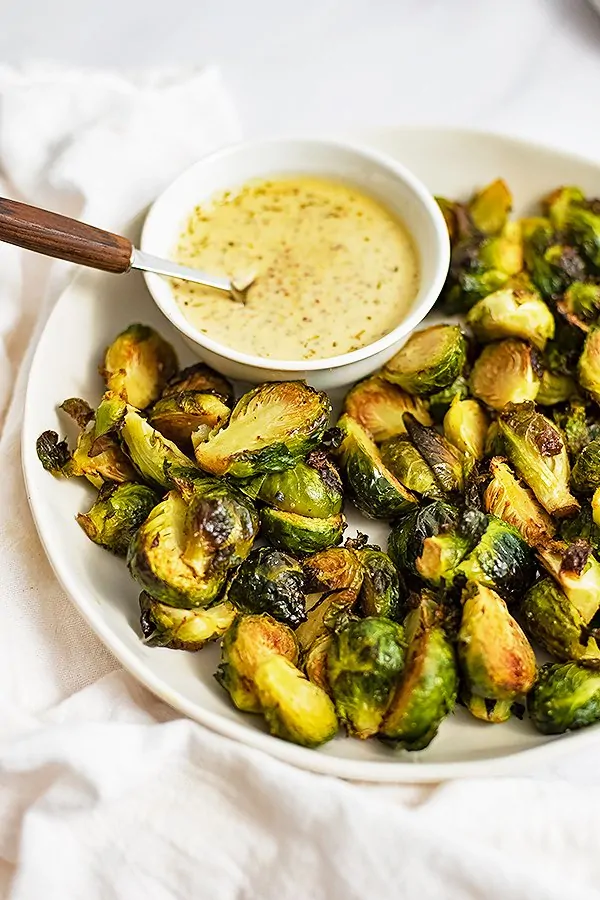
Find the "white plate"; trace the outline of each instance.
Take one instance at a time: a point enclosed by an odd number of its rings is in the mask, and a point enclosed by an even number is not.
[[[99,400],[103,388],[96,369],[104,348],[120,330],[135,320],[155,325],[175,344],[184,364],[191,360],[190,353],[152,302],[141,277],[130,275],[126,280],[86,271],[63,293],[47,324],[33,360],[25,407],[22,451],[24,472],[33,515],[45,550],[62,585],[103,642],[134,676],[176,709],[215,730],[303,768],[348,778],[386,782],[414,782],[506,772],[599,739],[597,727],[556,739],[538,736],[525,719],[494,726],[479,722],[459,708],[444,724],[428,750],[417,753],[395,752],[376,742],[337,738],[317,752],[290,744],[265,734],[258,717],[237,713],[213,678],[219,651],[214,645],[196,654],[145,647],[139,639],[137,589],[122,561],[93,545],[76,523],[74,515],[90,505],[94,491],[81,479],[57,481],[42,469],[35,452],[35,438],[48,427],[64,434],[65,418],[56,414],[56,405],[69,396],[81,396],[93,403]],[[514,190],[517,215],[529,211],[542,194],[563,183],[578,183],[589,194],[600,194],[600,166],[568,154],[503,137],[460,130],[412,128],[397,128],[380,131],[354,132],[346,137],[391,153],[418,175],[433,192],[455,197],[469,195],[474,188],[502,175]],[[358,527],[385,547],[387,526],[350,514],[349,534]]]

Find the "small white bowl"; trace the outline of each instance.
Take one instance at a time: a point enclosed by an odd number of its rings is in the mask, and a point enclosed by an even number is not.
[[[407,337],[431,309],[441,290],[448,270],[450,253],[446,225],[436,202],[426,188],[411,172],[383,153],[353,145],[328,141],[282,139],[237,144],[202,159],[177,178],[159,197],[151,207],[144,224],[141,240],[141,250],[171,259],[175,244],[195,206],[228,189],[234,189],[253,179],[284,175],[309,174],[335,178],[356,186],[382,202],[403,221],[415,241],[420,260],[420,287],[408,313],[399,325],[380,339],[357,350],[330,358],[298,361],[269,359],[238,351],[216,341],[194,328],[179,309],[168,280],[151,273],[144,275],[150,292],[161,311],[182,334],[194,352],[217,370],[232,378],[251,382],[302,379],[321,389],[330,389],[359,380],[382,366],[400,348]]]

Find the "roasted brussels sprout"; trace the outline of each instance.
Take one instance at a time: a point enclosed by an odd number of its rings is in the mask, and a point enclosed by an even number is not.
[[[365,616],[377,616],[397,620],[401,617],[402,603],[399,578],[396,568],[388,555],[380,550],[370,547],[366,547],[358,552],[363,571],[363,578],[359,596],[359,601],[362,612]]]
[[[468,581],[476,581],[497,591],[507,599],[514,599],[531,584],[535,575],[535,566],[532,552],[517,529],[493,515],[489,515],[486,528],[474,548],[456,567],[456,572],[465,576]]]
[[[463,590],[463,610],[457,645],[459,661],[466,687],[466,696],[473,696],[488,700],[513,701],[520,695],[526,694],[532,688],[536,674],[536,662],[534,653],[523,631],[510,613],[503,599],[489,587],[472,581]],[[477,715],[477,704],[469,704],[469,710]]]
[[[462,454],[433,427],[424,426],[410,415],[406,413],[405,422],[408,434],[412,441],[431,468],[437,480],[446,492],[462,491],[464,487],[463,458]]]
[[[591,328],[585,340],[584,346],[578,364],[578,377],[581,387],[588,392],[593,399],[600,404],[600,327],[596,326]]]
[[[430,467],[419,451],[406,436],[391,437],[382,443],[380,448],[382,461],[389,471],[404,485],[412,492],[433,499],[443,499],[445,493]]]
[[[572,397],[567,408],[553,411],[553,417],[555,422],[560,428],[564,436],[567,448],[572,461],[576,461],[584,449],[591,441],[600,439],[600,423],[589,416],[586,403],[581,397]]]
[[[540,386],[540,372],[535,354],[529,345],[513,338],[486,345],[474,364],[470,378],[471,393],[492,409],[501,410],[509,403],[518,403],[535,400]]]
[[[536,410],[532,402],[517,404],[509,404],[500,415],[498,421],[507,456],[547,512],[559,518],[573,515],[580,506],[569,490],[570,469],[568,457],[562,434],[556,426]]]
[[[176,373],[168,382],[162,392],[162,397],[166,398],[182,392],[190,391],[215,394],[223,398],[227,405],[231,405],[234,397],[233,385],[223,376],[204,363],[196,363]]]
[[[225,484],[213,481],[206,483],[186,502],[178,491],[172,491],[155,507],[137,532],[129,547],[128,564],[132,575],[152,597],[173,607],[188,608],[208,605],[218,598],[223,588],[229,571],[243,561],[249,553],[257,531],[257,516],[249,500],[235,493]]]
[[[569,375],[544,369],[540,378],[540,384],[538,392],[536,396],[536,401],[539,405],[546,406],[551,406],[568,401],[577,392],[577,385],[573,378]]]
[[[458,325],[436,325],[412,334],[399,352],[387,363],[382,372],[384,378],[398,385],[411,394],[422,395],[432,394],[450,386],[462,372],[466,359],[466,340]]]
[[[429,412],[431,417],[435,423],[441,424],[452,403],[456,400],[465,400],[469,395],[469,381],[461,374],[453,383],[443,390],[429,396],[426,401]]]
[[[468,208],[471,220],[478,231],[486,235],[492,235],[500,233],[508,221],[509,214],[512,208],[512,196],[507,184],[503,179],[496,179],[480,191],[476,193],[470,202]]]
[[[560,734],[594,724],[600,720],[600,672],[596,672],[575,663],[544,664],[540,669],[535,686],[527,698],[527,711],[534,727],[543,734]]]
[[[194,463],[172,442],[155,429],[136,410],[130,409],[125,416],[121,430],[121,436],[127,447],[131,460],[144,479],[154,484],[167,488],[172,484],[169,475],[169,467],[194,467]]]
[[[369,617],[348,624],[333,635],[327,658],[327,674],[337,713],[351,735],[364,739],[377,733],[387,709],[398,678],[403,668],[405,651],[404,631],[401,625],[385,618]]]
[[[562,300],[557,304],[558,308],[566,318],[570,324],[576,326],[586,333],[591,323],[597,323],[600,313],[600,284],[585,282],[575,282],[568,287],[563,296]]]
[[[572,543],[578,539],[582,539],[588,542],[596,553],[600,550],[600,528],[594,519],[598,517],[594,512],[594,495],[590,503],[583,501],[582,506],[579,512],[574,518],[568,519],[563,519],[560,524],[560,538],[568,543]]]
[[[87,513],[76,516],[78,522],[90,540],[118,555],[125,555],[131,540],[136,530],[145,520],[160,499],[153,489],[145,485],[130,482],[121,484],[104,484],[96,500]]]
[[[215,676],[216,680],[229,694],[234,705],[242,711],[259,713],[262,709],[255,685],[255,677],[258,667],[268,658],[275,656],[283,657],[295,665],[298,658],[298,646],[294,633],[289,627],[267,615],[257,615],[237,616],[232,625],[226,633],[221,646],[221,660]]]
[[[242,562],[229,586],[228,597],[241,612],[256,613],[267,612],[276,619],[294,628],[306,619],[304,588],[304,573],[299,563],[290,555],[269,547],[262,547],[251,551],[247,558]]]
[[[503,459],[494,456],[490,463],[491,480],[487,486],[484,495],[484,503],[486,511],[503,520],[517,529],[528,545],[534,546],[555,534],[555,527],[551,517],[539,504],[530,490],[521,485]]]
[[[576,244],[586,258],[596,270],[600,269],[600,214],[598,201],[589,201],[578,199],[572,194],[563,206],[562,228]]]
[[[468,235],[453,246],[449,273],[442,296],[443,303],[448,312],[464,312],[482,298],[502,288],[514,276],[523,269],[523,250],[520,224],[516,222],[507,222],[500,234],[492,236],[483,236],[477,233]]]
[[[179,609],[159,602],[143,591],[139,599],[141,613],[140,624],[145,643],[150,646],[165,647],[176,650],[197,651],[203,648],[206,644],[223,636],[231,626],[236,616],[236,608],[228,601],[222,601],[203,609]]]
[[[435,586],[451,584],[456,574],[456,569],[462,560],[472,549],[483,532],[487,523],[486,516],[474,510],[463,516],[454,506],[440,500],[419,507],[402,518],[391,530],[388,546],[388,552],[392,560],[400,571],[406,570]]]
[[[316,747],[332,739],[338,730],[338,723],[333,703],[325,691],[307,679],[305,675],[289,660],[282,656],[271,656],[258,666],[254,676],[255,684],[262,711],[272,734],[285,740],[308,747]]]
[[[302,556],[311,554],[337,545],[341,542],[344,530],[348,526],[345,517],[341,514],[324,518],[313,518],[270,508],[264,508],[260,513],[261,530],[267,540],[274,546]]]
[[[206,439],[212,430],[222,427],[229,419],[230,409],[222,398],[215,394],[185,391],[158,400],[151,408],[147,416],[150,425],[183,450],[193,450],[192,443],[196,444]]]
[[[201,468],[216,475],[229,475],[239,478],[249,477],[264,472],[281,471],[291,468],[321,441],[329,420],[331,409],[327,395],[299,381],[290,381],[259,385],[241,397],[233,409],[227,426],[212,434],[207,441],[195,447],[196,459]]]
[[[387,519],[400,515],[408,510],[416,501],[415,497],[399,482],[383,463],[378,448],[360,424],[347,415],[343,415],[338,424],[343,436],[338,452],[344,481],[348,490],[349,497],[354,503],[367,517]]]
[[[600,485],[600,439],[592,441],[582,448],[574,464],[571,475],[571,483],[575,491],[585,494],[592,494]]]
[[[481,405],[474,399],[461,400],[457,398],[452,403],[444,418],[443,427],[445,438],[462,453],[474,459],[479,460],[483,458],[486,438],[489,426],[489,420]]]
[[[329,684],[327,673],[327,660],[328,654],[332,641],[332,634],[328,633],[322,635],[315,640],[304,655],[303,660],[303,667],[307,678],[331,696],[331,688]]]
[[[354,386],[345,397],[344,412],[359,423],[367,431],[374,441],[378,443],[399,434],[405,433],[403,418],[404,412],[410,412],[424,425],[431,424],[431,418],[423,401],[403,390],[397,385],[386,380],[379,374],[363,380]]]
[[[542,199],[541,203],[545,214],[549,217],[552,224],[557,230],[563,230],[566,225],[566,217],[571,204],[580,204],[585,200],[585,196],[579,188],[575,186],[563,186],[554,190]]]
[[[586,633],[587,623],[577,609],[553,580],[549,578],[544,578],[536,583],[524,596],[521,606],[521,614],[525,625],[532,638],[538,642],[543,649],[560,660],[579,660],[600,666],[600,650],[594,638]]]
[[[521,338],[529,342],[539,350],[543,350],[548,340],[554,337],[555,325],[553,316],[549,308],[535,291],[526,291],[508,288],[504,288],[481,299],[469,310],[466,321],[479,341],[483,343],[504,338]]]
[[[334,548],[318,553],[303,561],[307,591],[311,592],[307,598],[307,620],[298,627],[296,634],[299,643],[304,652],[308,651],[319,638],[331,633],[342,620],[347,621],[357,601],[364,576],[364,567],[356,551],[345,548]]]
[[[136,480],[137,473],[112,435],[105,435],[97,440],[95,436],[94,420],[90,420],[78,437],[75,451],[71,454],[66,440],[60,441],[56,432],[52,431],[43,432],[36,441],[37,455],[45,470],[50,472],[56,477],[84,476],[99,490],[105,482],[114,482],[121,483]]]
[[[338,471],[327,454],[319,449],[310,453],[305,461],[301,461],[292,468],[282,472],[276,472],[256,477],[244,490],[273,508],[303,516],[318,518],[326,518],[339,514],[343,506],[342,482]]]
[[[138,409],[142,409],[159,398],[167,382],[177,370],[178,363],[174,348],[152,328],[144,325],[134,324],[118,335],[106,351],[103,364],[99,370],[105,380],[108,390],[120,395],[127,403]]]
[[[538,557],[544,568],[556,581],[572,604],[578,611],[587,625],[600,608],[600,564],[591,553],[591,547],[587,541],[579,539],[570,543],[553,541],[539,545],[537,549]]]
[[[533,282],[544,298],[554,299],[563,293],[570,283],[583,280],[586,273],[586,266],[577,249],[559,242],[554,227],[548,219],[542,218],[521,219],[521,227],[523,239],[523,248],[525,263]]]
[[[429,592],[423,590],[418,606],[409,613],[404,623],[406,640],[408,646],[404,669],[380,728],[380,735],[405,749],[414,751],[423,749],[429,745],[435,736],[443,719],[451,712],[455,705],[458,686],[458,673],[454,650],[443,626],[443,618],[440,606]]]

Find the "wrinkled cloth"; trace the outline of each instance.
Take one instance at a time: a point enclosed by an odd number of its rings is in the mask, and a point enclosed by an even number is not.
[[[361,900],[371,898],[564,900],[600,898],[600,779],[593,749],[572,754],[563,761],[529,772],[536,777],[454,782],[428,787],[359,785],[304,772],[215,734],[171,710],[124,673],[73,608],[55,579],[35,533],[20,472],[19,439],[26,379],[33,348],[54,302],[74,269],[0,244],[0,651],[0,896],[17,900],[168,900]],[[236,116],[215,72],[171,73],[132,82],[112,74],[42,69],[20,72],[0,68],[0,194],[58,210],[118,231],[181,169],[207,151],[238,137]]]

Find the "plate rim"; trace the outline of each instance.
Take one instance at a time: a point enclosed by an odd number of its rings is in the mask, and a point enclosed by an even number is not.
[[[461,778],[509,774],[523,770],[529,763],[546,762],[562,757],[571,749],[581,749],[600,740],[600,726],[550,739],[542,744],[515,750],[502,757],[437,763],[431,763],[414,756],[395,761],[357,760],[330,756],[287,742],[198,705],[168,685],[148,665],[137,658],[105,622],[93,603],[79,602],[77,587],[72,581],[68,565],[63,564],[50,553],[47,535],[50,525],[37,513],[32,479],[29,474],[33,459],[32,447],[36,437],[28,432],[29,411],[33,403],[33,377],[39,363],[40,347],[64,297],[72,290],[82,275],[76,275],[62,290],[37,339],[27,376],[20,444],[21,464],[30,511],[45,554],[57,579],[70,600],[107,649],[132,676],[172,708],[213,731],[291,765],[320,774],[349,780],[376,783],[430,783]],[[476,139],[494,139],[520,147],[561,156],[595,167],[600,179],[600,163],[589,156],[546,143],[499,131],[437,125],[390,125],[347,130],[356,137],[360,134],[366,145],[376,135],[411,132]]]

